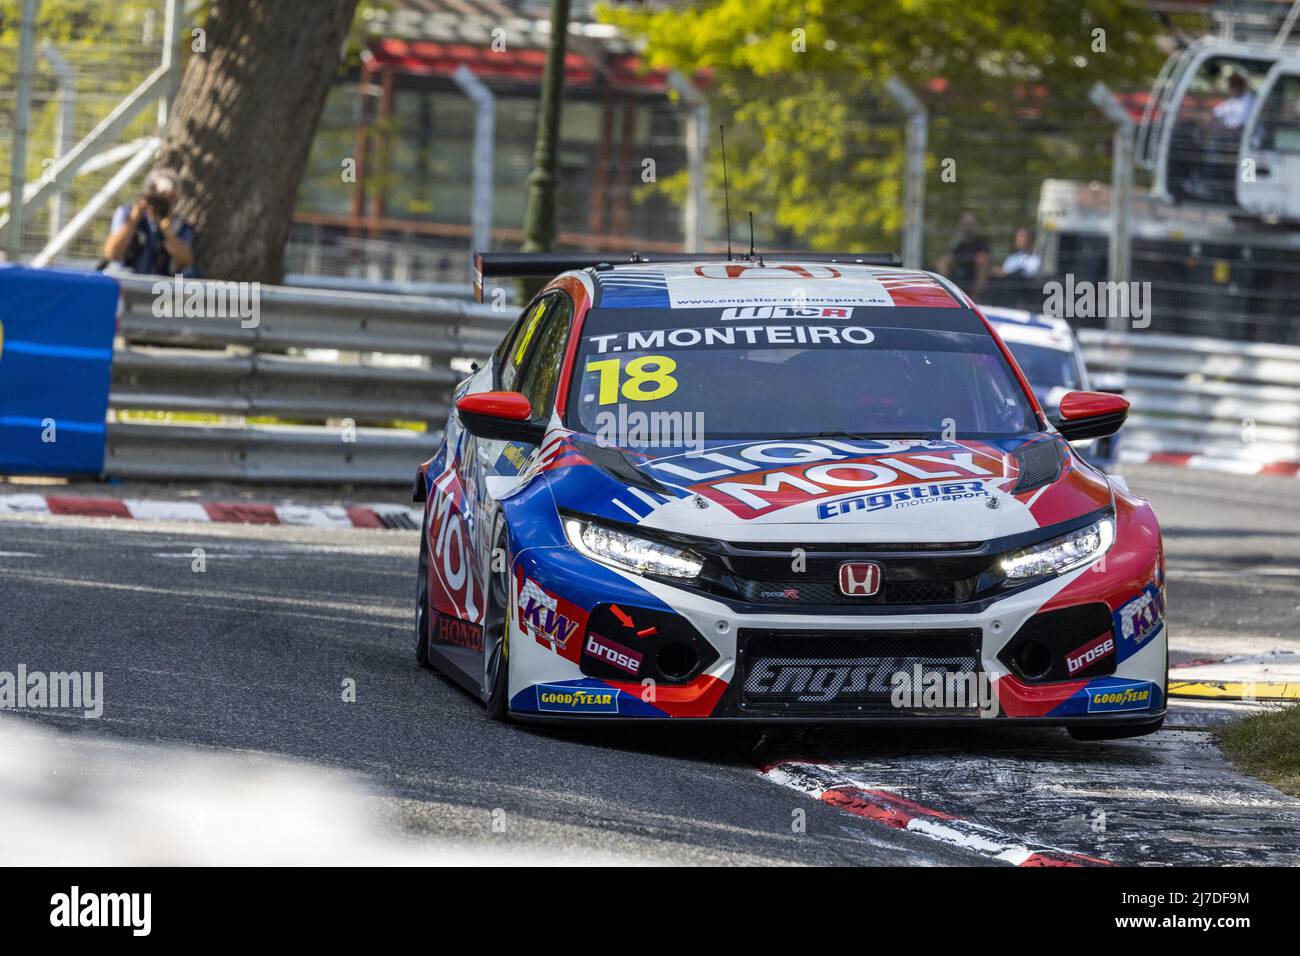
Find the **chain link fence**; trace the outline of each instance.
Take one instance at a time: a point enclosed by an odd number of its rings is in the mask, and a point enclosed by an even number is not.
[[[1049,308],[1054,286],[1104,283],[1108,276],[1112,125],[1085,97],[1068,98],[1035,86],[1010,84],[995,98],[969,96],[936,78],[916,93],[929,112],[924,181],[924,265],[949,271],[978,301],[1039,311]],[[473,104],[445,75],[364,76],[354,68],[342,71],[328,98],[301,190],[285,266],[289,273],[402,283],[466,282],[471,241]],[[726,122],[732,163],[732,240],[747,249],[747,213],[753,211],[758,249],[903,248],[905,116],[886,96],[839,99],[812,134],[790,148],[806,153],[812,186],[753,170],[786,168],[752,123],[753,108],[723,101],[715,92],[711,120],[705,245],[718,249],[726,240],[716,129]],[[1264,224],[1230,208],[1169,206],[1149,198],[1139,177],[1130,213],[1132,232],[1130,278],[1149,291],[1145,313],[1125,320],[1162,333],[1281,343],[1300,342],[1300,235],[1292,224]],[[568,89],[559,148],[558,246],[624,253],[682,248],[690,110],[680,97],[635,84]],[[44,2],[38,31],[27,168],[30,183],[104,117],[162,61],[164,0],[121,0],[88,22],[68,26],[52,19],[61,5]],[[496,106],[492,231],[494,249],[518,248],[537,116],[535,84],[491,80]],[[157,132],[155,109],[149,108],[86,168],[57,203],[43,203],[25,219],[21,249],[29,258],[108,181],[132,151]],[[20,0],[0,0],[0,142],[12,143]],[[112,209],[139,192],[139,177],[132,177],[59,259],[84,266],[98,260]],[[806,88],[810,114],[824,110],[818,91],[838,91],[844,78],[803,75],[785,81]],[[367,126],[370,163],[362,186],[340,175],[341,165],[358,158],[360,127]],[[1070,310],[1066,315],[1079,327],[1103,327],[1107,317]],[[781,207],[790,195],[807,195],[799,215]],[[404,42],[415,42],[425,21],[412,19]],[[8,155],[0,163],[0,193],[8,189]],[[1130,91],[1125,105],[1136,116],[1140,91]],[[573,46],[579,52],[595,41],[585,36]]]
[[[46,175],[55,162],[95,128],[160,65],[163,56],[165,0],[122,0],[74,10],[56,0],[47,0],[38,6],[25,172],[28,189]],[[36,255],[148,140],[158,133],[158,109],[148,107],[111,142],[98,145],[74,182],[48,202],[42,202],[24,216],[21,245],[23,259]],[[20,0],[0,0],[0,165],[0,215],[9,213],[11,163],[18,92]],[[84,264],[99,260],[113,209],[139,194],[144,172],[124,184],[103,208],[102,220],[85,229],[63,253],[62,260]]]

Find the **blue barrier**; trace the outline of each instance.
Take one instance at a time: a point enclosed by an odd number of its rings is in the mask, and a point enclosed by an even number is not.
[[[0,267],[0,474],[34,474],[51,475],[100,474],[104,468],[105,426],[119,289],[115,281],[100,274],[13,267]]]

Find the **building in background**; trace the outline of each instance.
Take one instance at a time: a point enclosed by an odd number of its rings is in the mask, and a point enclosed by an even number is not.
[[[369,11],[361,66],[339,81],[329,96],[300,194],[288,259],[289,272],[328,273],[410,281],[462,280],[466,274],[472,233],[475,105],[452,77],[463,66],[491,90],[495,103],[491,247],[506,250],[520,244],[549,24],[545,0],[397,0],[388,12]],[[681,206],[647,184],[647,175],[659,180],[684,170],[686,109],[670,95],[667,75],[644,69],[632,46],[611,27],[591,20],[592,2],[575,2],[565,67],[565,94],[559,151],[558,246],[613,251],[682,250],[685,235]],[[343,181],[344,160],[354,161],[355,182]]]

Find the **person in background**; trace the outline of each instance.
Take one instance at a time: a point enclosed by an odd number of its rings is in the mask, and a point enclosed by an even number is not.
[[[977,302],[983,297],[990,273],[990,256],[988,244],[979,230],[977,219],[973,211],[967,209],[962,215],[957,235],[950,249],[939,261],[938,271],[957,282]]]
[[[1018,228],[1013,236],[1014,251],[1006,257],[1000,268],[994,269],[994,275],[1001,278],[1033,278],[1038,274],[1041,264],[1040,257],[1034,253],[1034,232],[1025,228]]]
[[[110,231],[104,245],[106,264],[115,263],[126,269],[140,274],[167,275],[186,273],[194,266],[193,230],[174,210],[179,197],[178,176],[168,169],[153,169],[146,179],[143,193],[131,204],[124,204],[115,210]]]
[[[1200,132],[1200,163],[1183,184],[1183,192],[1192,198],[1231,205],[1235,203],[1236,167],[1238,148],[1255,104],[1255,96],[1241,73],[1232,73],[1227,80],[1228,96],[1214,106],[1208,123]]]
[[[1213,107],[1213,116],[1215,123],[1225,131],[1238,135],[1249,120],[1256,96],[1248,88],[1244,77],[1239,73],[1233,73],[1228,80],[1228,97]]]

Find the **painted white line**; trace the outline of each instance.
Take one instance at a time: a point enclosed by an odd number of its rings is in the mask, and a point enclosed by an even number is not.
[[[763,773],[768,779],[849,813],[895,829],[899,829],[1015,866],[1036,865],[1075,866],[1106,865],[1109,861],[1012,836],[988,824],[957,816],[938,808],[928,807],[885,789],[861,783],[850,776],[846,767],[828,766],[791,761],[767,768]]]
[[[211,518],[201,504],[194,502],[161,501],[140,499],[128,499],[123,502],[134,519],[145,520],[209,522]]]
[[[1186,462],[1186,467],[1199,470],[1215,471],[1241,475],[1257,475],[1266,464],[1258,461],[1246,461],[1230,459],[1214,458],[1194,455]]]
[[[386,519],[391,520],[398,518],[408,518],[414,528],[419,528],[423,521],[424,513],[422,509],[411,508],[403,506],[390,504],[370,504],[361,506],[375,513],[382,520]]]
[[[33,494],[12,494],[0,496],[0,514],[40,514],[49,513],[49,507],[45,496]]]
[[[638,522],[642,520],[644,516],[642,516],[618,499],[611,499],[612,503],[616,505]]]
[[[300,555],[235,552],[217,552],[205,551],[202,557],[206,560],[284,560],[302,556]],[[197,556],[190,552],[156,552],[151,555],[156,558],[194,560]]]
[[[1200,569],[1178,567],[1171,562],[1171,573],[1182,579],[1187,578],[1209,580],[1219,580],[1226,577],[1300,577],[1300,568],[1278,567]]]
[[[338,506],[307,506],[288,505],[275,507],[276,515],[281,524],[294,526],[324,528],[349,528],[353,526],[345,508]]]

